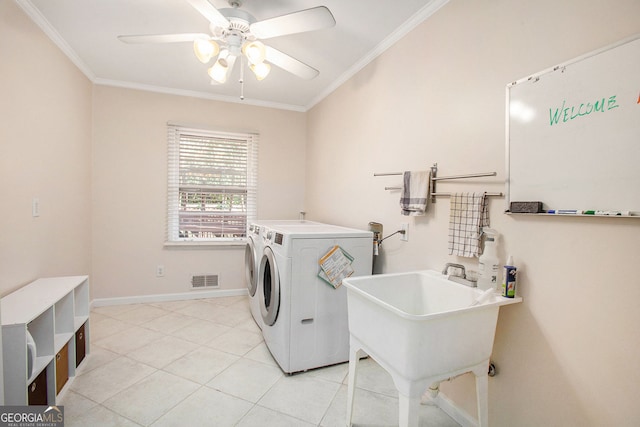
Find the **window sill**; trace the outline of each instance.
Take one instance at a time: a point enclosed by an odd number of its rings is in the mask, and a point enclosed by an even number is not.
[[[164,248],[172,249],[173,248],[200,248],[217,247],[215,248],[224,247],[244,247],[246,244],[246,238],[240,238],[235,240],[213,241],[184,241],[168,242],[164,242]]]

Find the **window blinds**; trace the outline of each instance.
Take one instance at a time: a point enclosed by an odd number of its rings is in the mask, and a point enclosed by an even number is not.
[[[247,223],[256,218],[257,212],[257,183],[258,135],[249,133],[231,133],[191,128],[169,124],[168,129],[169,152],[168,215],[168,241],[232,239],[246,237]]]

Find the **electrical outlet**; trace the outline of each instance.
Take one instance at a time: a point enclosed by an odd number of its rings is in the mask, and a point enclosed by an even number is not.
[[[401,226],[401,230],[405,231],[403,232],[405,233],[401,234],[400,240],[403,241],[408,241],[408,236],[409,224],[407,223],[402,223]]]
[[[156,277],[164,277],[165,273],[165,270],[163,265],[157,265],[156,270]]]

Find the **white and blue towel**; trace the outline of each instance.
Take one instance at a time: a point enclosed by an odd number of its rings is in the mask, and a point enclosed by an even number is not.
[[[401,211],[402,215],[409,216],[417,216],[424,215],[426,211],[428,201],[430,185],[430,179],[431,175],[430,171],[405,171],[403,175],[403,186],[400,201]]]

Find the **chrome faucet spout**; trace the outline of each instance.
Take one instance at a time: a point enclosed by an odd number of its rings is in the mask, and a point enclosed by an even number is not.
[[[462,274],[461,278],[466,279],[466,272],[465,268],[462,264],[452,263],[447,263],[442,271],[442,275],[447,275],[450,267],[462,269]]]

